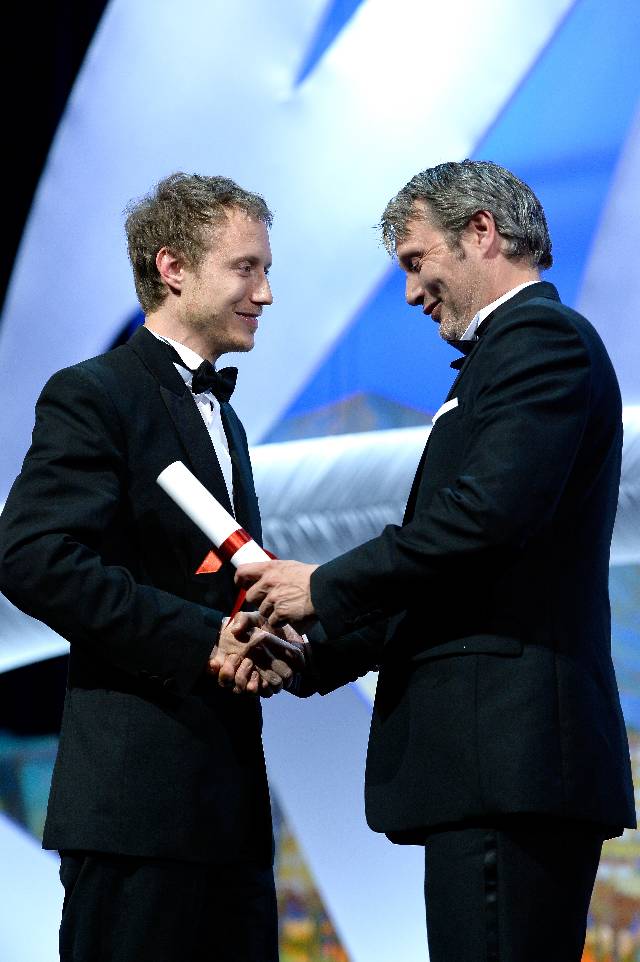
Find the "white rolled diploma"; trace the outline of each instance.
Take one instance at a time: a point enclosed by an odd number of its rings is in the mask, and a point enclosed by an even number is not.
[[[159,485],[213,543],[216,549],[220,548],[234,532],[243,530],[237,522],[181,461],[176,461],[163,470],[156,480]],[[269,561],[269,555],[252,539],[240,546],[228,559],[237,568],[240,564]]]

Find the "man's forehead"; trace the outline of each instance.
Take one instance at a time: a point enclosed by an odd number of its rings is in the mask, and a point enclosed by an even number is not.
[[[244,233],[262,228],[267,233],[267,228],[263,221],[251,214],[243,208],[233,205],[229,205],[216,212],[204,229],[212,239],[232,233]]]
[[[262,249],[269,249],[269,237],[267,225],[263,221],[238,207],[230,207],[225,209],[224,214],[205,228],[204,239],[209,250],[222,249],[227,249],[231,246],[258,246]]]
[[[402,252],[411,248],[422,245],[441,233],[433,223],[425,202],[415,201],[410,214],[407,218],[401,232],[397,238],[395,246],[397,255],[401,256]]]
[[[418,198],[413,201],[408,218],[408,221],[415,220],[423,221],[424,220],[430,221],[430,207],[425,199]]]

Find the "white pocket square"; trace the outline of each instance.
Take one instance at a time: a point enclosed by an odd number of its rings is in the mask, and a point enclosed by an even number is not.
[[[432,421],[432,425],[444,414],[453,409],[457,407],[459,402],[457,396],[445,402],[437,411],[433,416]]]

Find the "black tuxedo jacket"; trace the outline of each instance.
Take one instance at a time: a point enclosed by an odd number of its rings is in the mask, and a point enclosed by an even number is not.
[[[55,374],[45,387],[37,405],[33,442],[0,519],[0,588],[19,608],[45,622],[71,642],[69,676],[59,750],[53,779],[44,838],[45,847],[224,862],[246,859],[270,863],[272,848],[270,809],[261,742],[261,712],[257,699],[235,697],[203,673],[223,616],[229,613],[236,594],[229,565],[212,575],[194,575],[210,544],[156,483],[157,474],[174,460],[183,460],[216,498],[231,511],[226,486],[206,427],[165,346],[142,327],[126,345]],[[221,406],[233,464],[235,514],[242,526],[260,540],[261,530],[245,433],[231,406]]]
[[[329,640],[312,644],[315,666],[329,689],[336,658],[357,666],[359,643],[365,659],[382,661],[367,759],[366,802],[369,825],[396,840],[417,840],[431,827],[505,813],[528,813],[590,820],[610,828],[612,834],[636,823],[627,741],[610,652],[609,547],[617,503],[622,439],[621,402],[616,376],[599,336],[584,318],[561,304],[554,286],[536,282],[496,309],[486,320],[451,389],[443,413],[435,420],[410,494],[403,526],[388,526],[380,536],[317,569],[312,577],[312,600]]]

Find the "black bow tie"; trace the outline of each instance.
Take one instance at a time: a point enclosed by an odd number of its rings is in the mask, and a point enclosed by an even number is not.
[[[193,375],[191,389],[194,395],[200,394],[209,391],[215,396],[220,403],[228,402],[232,395],[235,388],[238,371],[236,367],[227,367],[218,372],[208,360],[204,360],[195,371],[191,371]]]
[[[462,367],[468,355],[477,342],[477,337],[463,340],[447,340],[447,343],[461,352],[463,356],[454,360],[450,365],[453,369],[458,370]]]
[[[213,366],[210,361],[204,359],[195,371],[187,366],[173,346],[163,341],[173,360],[186,370],[190,371],[192,375],[191,391],[195,395],[210,391],[220,403],[228,402],[232,395],[235,388],[238,371],[236,367],[228,367],[218,371]]]

